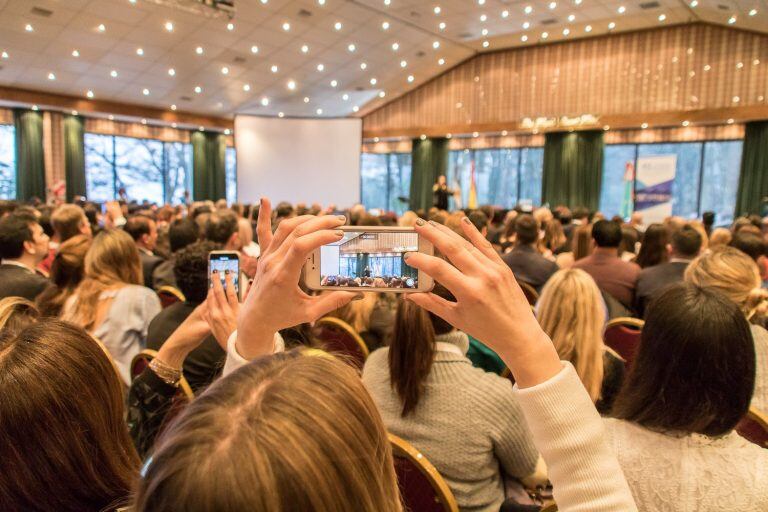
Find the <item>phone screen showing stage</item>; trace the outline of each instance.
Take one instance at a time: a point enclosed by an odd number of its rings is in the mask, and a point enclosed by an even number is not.
[[[417,252],[419,247],[419,238],[417,233],[411,231],[403,232],[392,231],[384,232],[361,231],[345,231],[344,237],[340,241],[320,247],[320,287],[331,287],[408,288],[418,288],[418,270],[406,264],[403,255],[408,252]]]
[[[222,286],[226,289],[226,284],[225,280],[227,273],[232,274],[232,277],[236,292],[239,291],[239,261],[238,256],[235,252],[231,254],[211,254],[209,258],[209,283],[212,276],[212,271],[217,270],[221,280]]]

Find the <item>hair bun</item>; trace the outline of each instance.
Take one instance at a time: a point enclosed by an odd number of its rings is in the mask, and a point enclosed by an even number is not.
[[[761,288],[755,288],[750,291],[747,301],[748,317],[749,319],[756,315],[761,316],[765,315],[768,310],[768,290]]]

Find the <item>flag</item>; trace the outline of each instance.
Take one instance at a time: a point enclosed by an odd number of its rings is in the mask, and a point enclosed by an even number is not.
[[[468,205],[467,205],[469,209],[477,209],[477,194],[475,176],[475,161],[473,157],[470,163],[470,187],[468,201]]]
[[[626,161],[625,170],[623,181],[624,181],[624,196],[622,200],[621,210],[620,215],[627,220],[632,214],[634,199],[634,186],[635,170],[633,161]]]

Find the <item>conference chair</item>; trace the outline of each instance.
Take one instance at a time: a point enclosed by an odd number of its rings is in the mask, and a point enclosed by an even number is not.
[[[644,325],[644,321],[636,318],[626,317],[620,317],[609,321],[605,328],[603,336],[605,344],[619,354],[625,360],[627,368],[631,365],[640,342],[641,331]]]
[[[169,306],[175,303],[179,302],[183,302],[186,300],[184,294],[179,290],[172,286],[166,285],[160,287],[156,292],[159,299],[161,303],[161,307],[164,309]]]
[[[764,448],[768,449],[768,415],[754,408],[750,408],[747,414],[739,423],[736,428],[737,433],[746,439]]]
[[[401,496],[404,504],[405,512],[458,512],[458,506],[451,490],[433,465],[414,447],[406,441],[392,434],[388,434],[393,453],[395,469]]]
[[[317,337],[323,344],[325,349],[329,352],[346,356],[357,368],[362,369],[365,361],[370,353],[364,341],[360,336],[349,324],[335,317],[324,317],[317,321],[315,327]]]
[[[131,381],[135,380],[149,365],[149,364],[157,355],[157,351],[150,349],[144,349],[131,359],[130,372]],[[189,384],[184,376],[182,375],[179,385],[179,394],[178,398],[184,401],[190,401],[194,398],[194,394]],[[173,398],[175,402],[177,397]]]
[[[539,297],[539,294],[534,287],[527,283],[522,281],[518,281],[518,283],[522,289],[528,302],[531,306],[535,305]]]

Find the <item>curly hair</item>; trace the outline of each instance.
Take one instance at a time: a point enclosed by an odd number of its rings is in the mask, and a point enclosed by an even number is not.
[[[199,241],[189,245],[175,253],[173,269],[177,284],[188,302],[196,304],[203,302],[206,298],[208,290],[208,252],[221,249],[221,245],[210,241]]]

